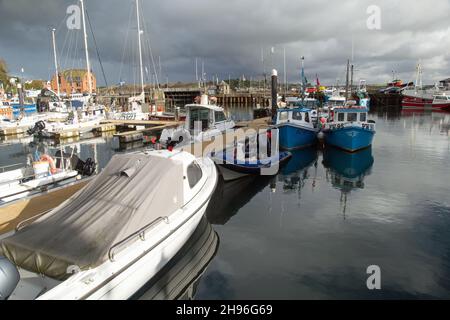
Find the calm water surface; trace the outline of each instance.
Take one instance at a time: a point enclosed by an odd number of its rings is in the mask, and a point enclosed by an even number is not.
[[[198,265],[185,267],[195,269],[189,295],[198,299],[307,299],[392,298],[450,298],[450,137],[450,114],[392,114],[381,113],[371,115],[377,123],[377,133],[373,148],[353,155],[333,149],[322,151],[310,149],[295,152],[293,158],[276,178],[252,178],[219,185],[207,214],[207,219],[218,235],[217,246],[206,259],[201,273]],[[76,145],[82,158],[93,157],[103,168],[115,152],[112,138],[102,138],[90,143]],[[15,163],[26,162],[27,155],[35,150],[27,142],[0,146],[0,166]],[[374,264],[381,268],[382,291],[369,291],[366,286],[366,268]],[[252,110],[233,112],[234,119],[249,119]],[[191,248],[181,255],[193,254]]]

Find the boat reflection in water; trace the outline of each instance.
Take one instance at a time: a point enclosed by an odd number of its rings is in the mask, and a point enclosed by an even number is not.
[[[364,181],[365,177],[371,174],[371,170],[374,164],[374,160],[371,147],[368,148],[355,153],[349,153],[342,150],[331,147],[324,150],[324,159],[323,164],[327,171],[326,177],[327,181],[331,183],[334,188],[341,191],[341,205],[343,205],[343,213],[346,213],[347,201],[347,197],[354,189],[364,189],[365,186]]]
[[[204,217],[193,235],[176,255],[157,275],[132,297],[133,300],[193,300],[196,294],[198,285],[207,268],[214,258],[217,252],[219,245],[219,237],[205,217]]]
[[[213,197],[206,212],[206,216],[211,224],[216,225],[224,225],[234,216],[239,212],[239,210],[252,200],[255,196],[269,185],[271,185],[275,178],[270,176],[251,176],[229,182],[225,182],[222,178],[220,179]]]
[[[311,171],[310,169],[313,165],[315,169],[313,177],[313,187],[315,186],[315,182],[317,177],[317,166],[318,154],[317,149],[315,147],[307,149],[292,151],[292,157],[289,163],[284,167],[279,176],[279,181],[283,182],[283,189],[285,193],[289,193],[297,191],[300,196],[301,190],[305,184],[306,180],[311,179]]]

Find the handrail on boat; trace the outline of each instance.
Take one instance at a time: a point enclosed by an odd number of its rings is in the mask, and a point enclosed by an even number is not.
[[[129,242],[133,240],[137,240],[136,236],[137,237],[143,241],[145,241],[145,236],[146,232],[153,228],[161,222],[163,221],[167,223],[168,225],[169,221],[168,217],[160,217],[155,220],[129,236],[119,242],[118,242],[111,247],[108,252],[108,256],[111,262],[114,262],[115,252],[116,250]]]
[[[18,163],[20,164],[16,164],[5,166],[0,167],[1,174],[2,173],[8,172],[5,170],[8,169],[16,167],[22,167],[25,165],[22,163]]]

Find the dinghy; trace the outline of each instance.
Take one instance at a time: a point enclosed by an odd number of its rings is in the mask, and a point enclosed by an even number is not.
[[[202,218],[215,189],[218,178],[214,163],[208,158],[197,158],[185,152],[170,152],[166,150],[114,156],[108,166],[84,188],[58,207],[28,226],[24,223],[14,235],[0,242],[0,255],[8,259],[0,259],[0,292],[2,298],[26,300],[30,299],[51,300],[60,299],[67,300],[128,299],[164,267],[167,262],[178,252],[194,232]]]
[[[290,160],[292,154],[288,152],[280,152],[279,147],[278,130],[272,129],[266,132],[266,137],[259,134],[247,137],[246,136],[243,142],[236,142],[235,146],[223,149],[223,151],[211,153],[211,157],[216,164],[222,176],[225,181],[230,181],[242,178],[249,175],[264,176],[273,176],[278,174],[279,168]]]

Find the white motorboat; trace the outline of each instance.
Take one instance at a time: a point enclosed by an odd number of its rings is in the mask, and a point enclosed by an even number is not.
[[[161,135],[160,142],[168,145],[172,144],[183,145],[195,142],[200,142],[207,141],[212,138],[222,134],[234,128],[235,124],[233,120],[227,118],[223,108],[216,105],[214,99],[209,99],[208,95],[202,95],[200,103],[191,104],[185,106],[186,116],[185,126],[173,129],[164,129]]]
[[[74,154],[64,154],[64,157],[59,150],[54,158],[48,155],[42,155],[39,160],[27,166],[17,165],[1,168],[0,179],[0,206],[10,203],[16,200],[22,199],[54,188],[69,184],[79,179],[84,175],[92,175],[94,165],[92,160],[82,161]]]
[[[149,120],[150,112],[143,112],[143,105],[145,105],[145,92],[139,95],[134,97],[130,97],[128,100],[128,110],[124,111],[114,111],[107,114],[107,118],[113,120]]]
[[[122,155],[115,155],[108,166],[84,188],[64,203],[28,226],[24,223],[16,233],[0,242],[0,265],[0,297],[12,299],[69,300],[128,299],[162,269],[167,262],[180,250],[196,229],[204,214],[217,184],[218,176],[214,163],[209,158],[196,158],[187,152],[170,152],[166,150]]]
[[[40,114],[40,115],[27,116],[14,120],[8,119],[10,118],[2,117],[0,120],[0,129],[22,128],[28,128],[34,126],[36,122],[48,120],[48,116],[44,114]]]

